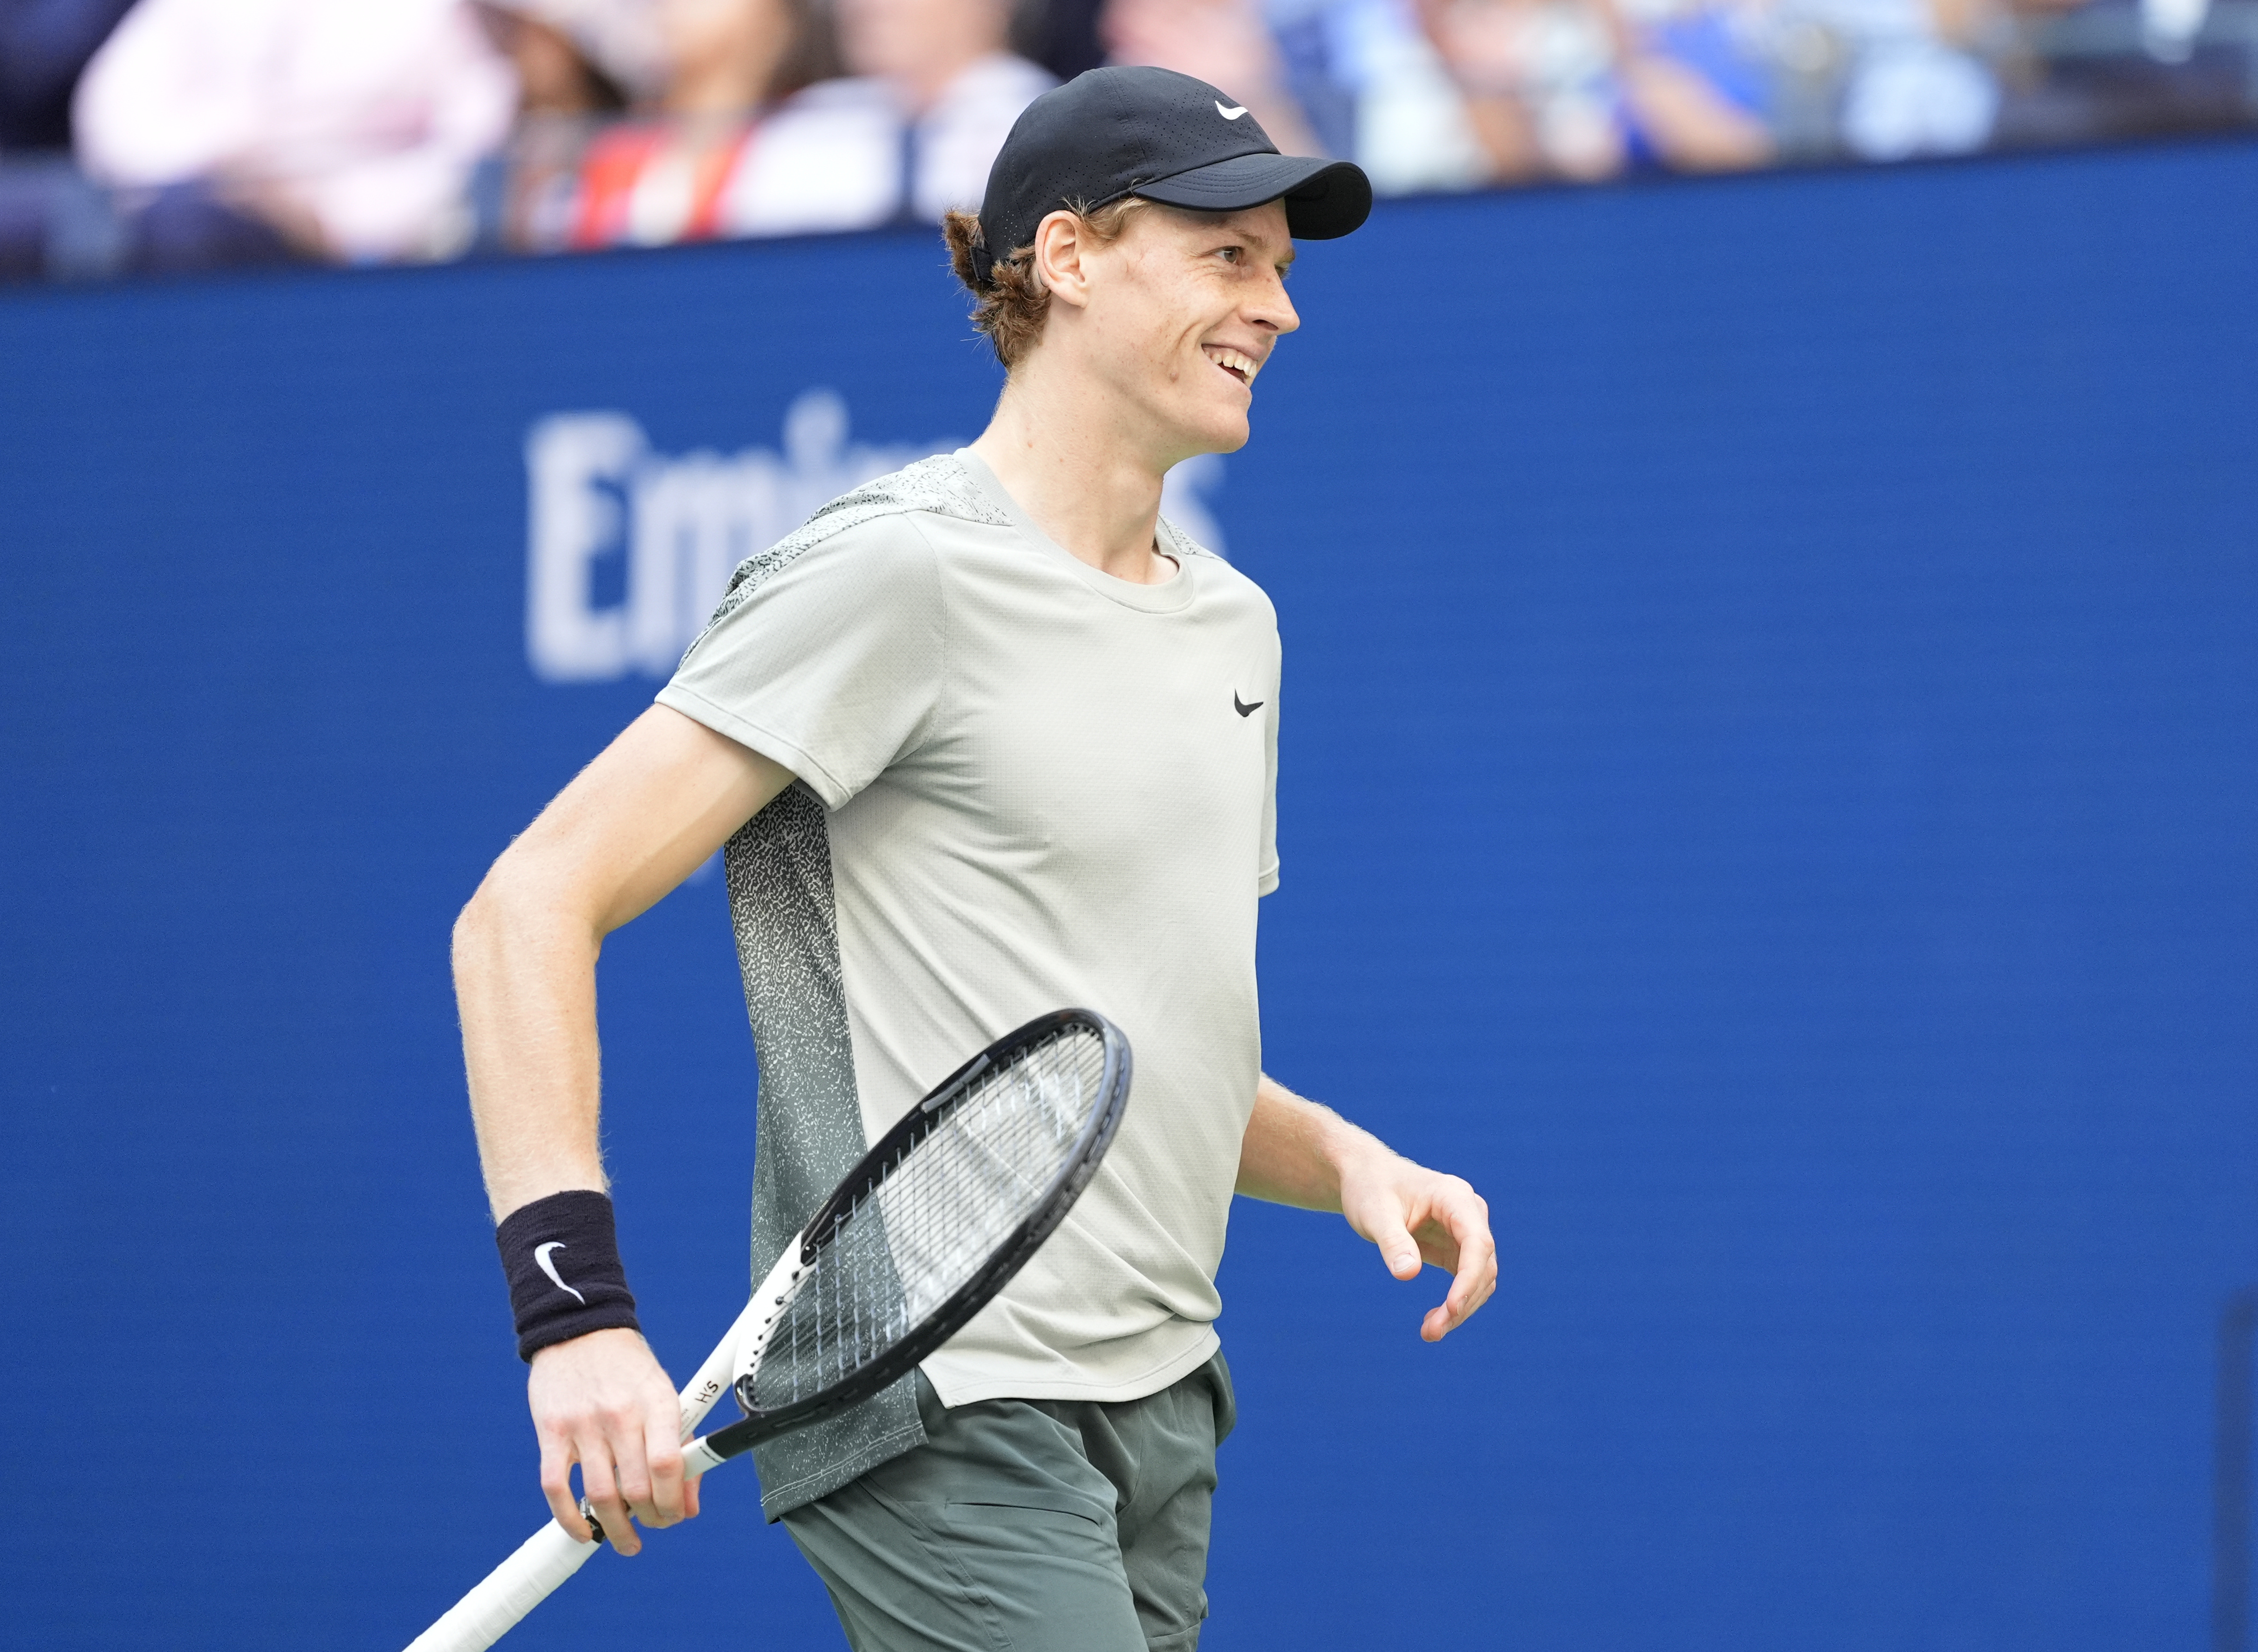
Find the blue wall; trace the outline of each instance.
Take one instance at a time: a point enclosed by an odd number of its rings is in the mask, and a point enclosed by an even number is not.
[[[1308,249],[1295,289],[1307,323],[1262,380],[1255,440],[1205,495],[1234,557],[1275,594],[1288,642],[1281,890],[1263,930],[1269,1065],[1489,1195],[1507,1254],[1495,1303],[1439,1350],[1414,1336],[1439,1287],[1399,1287],[1337,1223],[1242,1207],[1224,1283],[1246,1422],[1225,1452],[1210,1648],[2194,1648],[2207,1643],[2214,1325],[2227,1294],[2258,1276],[2258,587],[2250,483],[2258,453],[2258,147],[2228,146],[1383,208],[1358,238]],[[778,447],[787,408],[828,386],[871,444],[972,434],[995,388],[932,245],[885,238],[432,271],[11,294],[0,303],[0,1231],[9,1302],[0,1338],[0,1641],[29,1647],[397,1648],[543,1515],[463,1100],[444,955],[449,920],[499,847],[650,694],[651,678],[544,682],[527,658],[528,430],[555,413],[625,413],[659,456]],[[615,938],[602,964],[609,1126],[629,1259],[661,1356],[690,1364],[742,1301],[754,1075],[718,883],[709,878]],[[821,1595],[751,1493],[716,1478],[707,1517],[627,1563],[602,1557],[512,1645],[756,1644],[836,1645]],[[623,599],[599,510],[587,603]]]

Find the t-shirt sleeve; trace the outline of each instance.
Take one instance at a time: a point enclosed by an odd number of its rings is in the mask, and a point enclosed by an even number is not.
[[[905,513],[861,523],[820,542],[765,576],[693,644],[657,701],[769,757],[812,788],[828,808],[838,809],[916,743],[937,701],[943,660],[942,606],[934,552],[911,517]]]
[[[1280,865],[1276,838],[1276,792],[1280,685],[1282,663],[1281,649],[1274,638],[1272,672],[1265,714],[1266,775],[1258,863],[1258,896],[1267,896],[1280,885]]]

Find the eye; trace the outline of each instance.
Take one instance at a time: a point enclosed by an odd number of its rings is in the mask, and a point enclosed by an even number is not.
[[[1236,245],[1228,245],[1217,250],[1217,255],[1229,264],[1236,265],[1243,263],[1245,259],[1245,248]]]

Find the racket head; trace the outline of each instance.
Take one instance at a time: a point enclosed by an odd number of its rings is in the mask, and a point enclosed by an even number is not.
[[[772,1277],[774,1296],[739,1356],[735,1392],[745,1417],[707,1437],[720,1457],[841,1411],[892,1384],[952,1337],[1013,1278],[1062,1221],[1096,1173],[1125,1111],[1133,1067],[1126,1037],[1099,1013],[1067,1008],[1034,1018],[973,1057],[923,1097],[856,1166],[800,1233],[796,1265]]]

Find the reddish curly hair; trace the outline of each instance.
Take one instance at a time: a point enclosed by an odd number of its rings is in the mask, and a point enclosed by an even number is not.
[[[976,301],[969,317],[976,330],[987,337],[1007,372],[1022,360],[1043,332],[1051,296],[1034,268],[1032,243],[993,260],[987,283],[978,281],[973,253],[985,246],[977,215],[952,209],[944,216],[943,234],[956,276]],[[1093,209],[1076,202],[1069,206],[1092,240],[1105,245],[1119,238],[1133,213],[1151,203],[1142,198],[1130,195]]]

